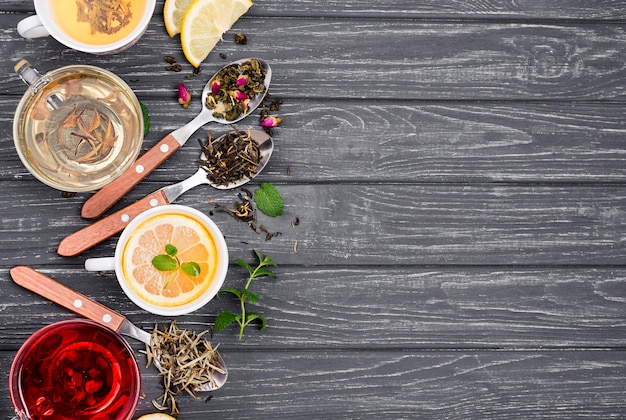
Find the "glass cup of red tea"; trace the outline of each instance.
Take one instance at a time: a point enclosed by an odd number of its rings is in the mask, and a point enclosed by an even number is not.
[[[19,349],[11,366],[9,380],[9,394],[18,419],[71,419],[75,420],[100,419],[131,419],[138,403],[141,385],[140,371],[133,351],[122,337],[112,330],[89,320],[76,319],[54,323],[35,332]]]

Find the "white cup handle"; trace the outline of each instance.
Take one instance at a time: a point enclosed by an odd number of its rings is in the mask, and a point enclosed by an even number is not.
[[[40,18],[36,15],[32,15],[20,21],[17,26],[18,33],[23,37],[28,39],[44,37],[51,35],[44,26]]]
[[[85,264],[85,269],[88,271],[115,271],[115,257],[101,257],[99,258],[90,258],[86,259]]]

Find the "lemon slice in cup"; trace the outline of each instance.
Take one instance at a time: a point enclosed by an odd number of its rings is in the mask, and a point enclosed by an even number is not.
[[[188,8],[183,17],[180,30],[183,53],[187,59],[194,67],[198,67],[222,38],[222,36],[253,4],[251,0],[195,0]]]

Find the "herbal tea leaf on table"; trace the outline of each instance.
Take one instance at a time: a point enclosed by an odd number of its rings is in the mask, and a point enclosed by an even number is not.
[[[239,324],[239,339],[242,338],[245,327],[249,324],[255,321],[260,322],[260,331],[264,330],[266,326],[266,318],[259,313],[253,312],[246,313],[246,309],[245,305],[246,301],[252,304],[258,302],[259,296],[249,290],[250,283],[255,278],[263,276],[267,276],[276,277],[276,273],[266,268],[268,266],[276,266],[273,260],[269,257],[254,249],[254,251],[259,262],[254,268],[242,259],[234,260],[237,264],[247,269],[249,275],[246,283],[244,289],[230,288],[225,288],[220,290],[220,292],[230,293],[236,296],[240,300],[241,314],[236,314],[229,311],[224,311],[218,314],[215,321],[215,327],[217,331],[222,331],[233,323]]]

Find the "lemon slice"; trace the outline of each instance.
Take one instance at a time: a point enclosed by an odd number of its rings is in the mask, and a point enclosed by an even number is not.
[[[136,420],[176,420],[175,418],[169,415],[162,413],[154,413],[150,414],[147,414],[140,417]]]
[[[232,26],[253,4],[251,0],[195,0],[187,10],[182,20],[181,29],[181,42],[184,55],[194,67],[198,67],[220,40],[225,32],[229,30]]]
[[[130,236],[122,254],[122,271],[129,287],[144,301],[157,306],[172,307],[186,304],[196,299],[206,292],[215,277],[217,266],[217,250],[211,233],[197,220],[183,214],[171,213],[172,214],[154,216],[136,227],[136,231]],[[158,255],[164,253],[168,244],[176,248],[175,260],[179,262],[195,262],[199,270],[195,277],[182,270],[160,271],[154,265],[153,259]]]
[[[163,11],[165,27],[170,37],[172,37],[179,33],[183,18],[185,13],[194,0],[166,0]]]

